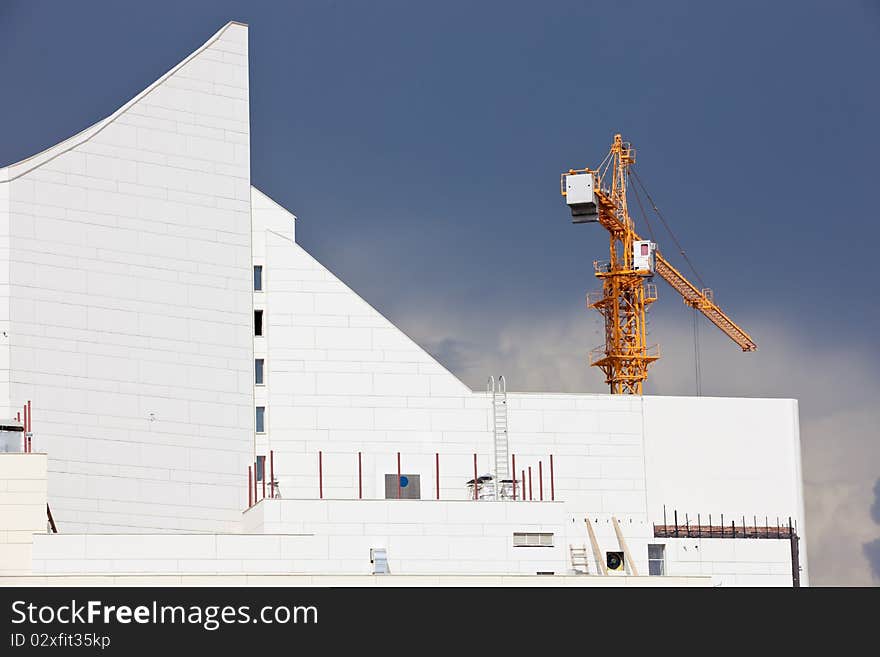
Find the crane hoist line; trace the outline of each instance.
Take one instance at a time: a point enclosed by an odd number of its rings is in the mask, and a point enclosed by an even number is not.
[[[685,304],[703,314],[745,352],[755,351],[757,346],[748,333],[734,322],[714,301],[711,289],[694,285],[662,255],[654,241],[642,239],[636,231],[627,203],[627,190],[637,151],[617,133],[609,152],[596,169],[570,169],[561,175],[561,191],[571,211],[573,223],[598,223],[608,231],[610,259],[594,262],[595,275],[602,283],[601,291],[587,294],[587,306],[598,311],[604,318],[605,344],[590,352],[590,364],[603,372],[612,394],[641,394],[649,365],[660,358],[659,345],[648,345],[646,339],[646,310],[657,298],[656,286],[652,283],[655,273],[667,282],[682,298]]]

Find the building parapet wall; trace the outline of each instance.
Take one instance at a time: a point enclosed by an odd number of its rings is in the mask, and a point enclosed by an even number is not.
[[[47,532],[47,458],[45,454],[35,453],[0,453],[0,575],[25,574],[30,573],[31,569],[33,535]]]

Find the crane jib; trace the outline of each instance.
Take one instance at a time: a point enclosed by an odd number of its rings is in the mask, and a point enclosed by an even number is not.
[[[674,288],[684,299],[687,303],[698,310],[741,347],[745,351],[755,351],[757,346],[746,332],[739,327],[711,300],[694,286],[667,261],[661,254],[656,253],[656,272]]]

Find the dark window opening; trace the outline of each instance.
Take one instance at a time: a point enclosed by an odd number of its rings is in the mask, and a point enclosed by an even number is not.
[[[254,332],[255,336],[263,336],[263,310],[254,310]]]

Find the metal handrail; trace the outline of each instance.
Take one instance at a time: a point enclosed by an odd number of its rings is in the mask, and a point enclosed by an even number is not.
[[[591,349],[588,355],[590,364],[592,365],[608,356],[605,345],[601,345]],[[636,353],[623,355],[634,357],[639,356],[643,356],[648,358],[659,359],[661,351],[659,344],[654,344],[645,347],[644,354]]]

